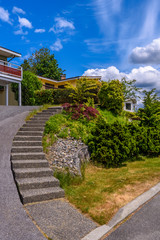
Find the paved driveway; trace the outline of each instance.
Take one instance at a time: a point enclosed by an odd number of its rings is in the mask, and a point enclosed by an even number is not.
[[[12,107],[0,106],[0,240],[44,240],[46,239],[39,231],[32,222],[28,216],[27,216],[19,199],[18,193],[14,181],[11,169],[10,158],[10,153],[12,145],[12,141],[15,135],[19,128],[23,125],[25,117],[29,113],[27,112],[33,108],[31,107]]]

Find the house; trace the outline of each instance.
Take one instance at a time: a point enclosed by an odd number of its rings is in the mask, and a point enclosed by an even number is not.
[[[61,80],[59,81],[43,77],[39,76],[37,76],[40,81],[41,81],[43,85],[42,89],[60,89],[65,88],[65,85],[68,84],[73,84],[71,85],[76,86],[76,81],[79,79],[84,78],[91,79],[96,81],[100,81],[101,79],[101,77],[99,76],[79,76],[70,78],[66,78],[66,75],[64,74],[62,75],[61,76]]]
[[[10,61],[16,57],[21,57],[21,54],[5,48],[0,46],[0,105],[7,105],[5,106],[12,105],[18,105],[18,104],[14,97],[14,93],[11,90],[11,83],[18,83],[19,87],[19,104],[21,107],[21,83],[23,76],[23,70],[21,66],[14,64],[13,65]]]
[[[124,110],[127,111],[134,112],[135,110],[136,105],[137,103],[136,99],[126,99],[124,102]]]

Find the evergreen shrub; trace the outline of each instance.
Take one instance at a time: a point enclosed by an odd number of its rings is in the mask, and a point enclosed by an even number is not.
[[[91,155],[91,159],[96,162],[98,162],[106,166],[107,167],[116,167],[121,165],[124,161],[128,160],[128,159],[138,155],[139,151],[138,145],[136,141],[136,137],[131,135],[130,130],[127,124],[123,124],[118,122],[118,121],[111,124],[107,123],[104,118],[100,117],[99,117],[95,126],[96,127],[92,129],[91,135],[88,141],[89,151],[90,149]]]

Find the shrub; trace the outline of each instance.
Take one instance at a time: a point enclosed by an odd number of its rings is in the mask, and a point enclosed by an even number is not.
[[[62,104],[67,102],[69,103],[73,103],[73,100],[71,96],[70,98],[70,94],[74,91],[71,89],[54,89],[53,92],[54,103],[57,104]]]
[[[41,81],[37,78],[37,76],[30,72],[26,71],[25,70],[23,74],[22,87],[22,105],[35,105],[35,96],[34,92],[37,90],[41,89],[42,85]],[[17,101],[18,99],[18,84],[14,83],[12,83],[12,90],[15,94],[15,97]]]
[[[119,80],[113,80],[109,82],[103,82],[100,90],[98,96],[100,103],[101,107],[103,107],[110,111],[114,112],[115,114],[119,114],[122,112],[123,108],[124,97],[123,94],[123,89],[122,85]]]
[[[91,159],[96,162],[103,164],[107,167],[116,167],[121,165],[124,161],[128,160],[128,159],[138,155],[139,151],[135,137],[131,135],[130,131],[127,125],[119,123],[118,121],[111,124],[107,123],[104,118],[100,117],[99,117],[96,124],[91,133],[92,134],[88,141],[89,151],[90,149],[91,155]]]
[[[82,104],[78,104],[70,105],[69,103],[65,103],[63,106],[63,108],[66,113],[67,114],[71,116],[71,119],[77,120],[80,119],[85,119],[90,120],[96,118],[99,113],[95,108],[86,106],[87,105]]]
[[[53,96],[53,90],[51,89],[49,90],[39,90],[35,92],[35,99],[36,105],[52,104],[53,104],[54,101]]]
[[[52,103],[58,104],[62,104],[66,102],[68,102],[73,103],[73,99],[69,96],[72,91],[73,90],[67,89],[48,89],[50,90],[45,89],[44,90],[40,90],[35,92],[35,97],[36,103],[37,105],[50,104],[54,104]]]

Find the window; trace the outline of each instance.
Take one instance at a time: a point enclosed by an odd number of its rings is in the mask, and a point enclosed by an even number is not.
[[[58,88],[63,89],[66,87],[63,85],[59,85]]]
[[[126,110],[131,110],[131,103],[126,103]]]
[[[45,89],[54,89],[55,88],[54,85],[47,83],[45,83]]]
[[[0,91],[4,91],[4,86],[0,86]]]

